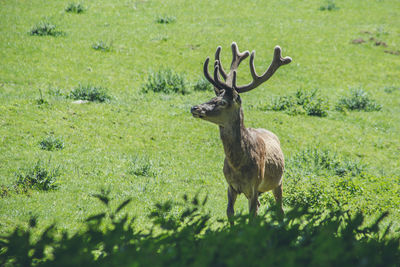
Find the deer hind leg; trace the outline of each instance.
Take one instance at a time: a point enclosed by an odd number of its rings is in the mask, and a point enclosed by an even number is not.
[[[228,199],[227,212],[227,216],[231,226],[233,226],[234,222],[233,223],[234,209],[234,205],[236,201],[237,196],[237,192],[230,186],[228,188]]]
[[[274,189],[273,190],[273,194],[275,198],[277,207],[278,214],[280,218],[283,218],[284,213],[282,200],[283,196],[283,184],[282,182],[279,186]]]

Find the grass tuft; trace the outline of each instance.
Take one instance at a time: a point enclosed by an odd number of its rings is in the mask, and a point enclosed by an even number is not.
[[[83,5],[82,3],[69,3],[65,9],[66,12],[80,14],[85,12],[86,10],[86,9]]]
[[[281,96],[273,99],[271,103],[266,107],[266,110],[280,111],[284,111],[291,115],[298,115],[305,114],[310,116],[327,117],[329,108],[328,100],[319,96],[318,93],[318,89],[310,91],[301,89],[298,89],[294,96]]]
[[[105,52],[109,52],[112,51],[112,43],[111,41],[108,45],[107,43],[102,41],[97,41],[99,42],[94,43],[92,46],[93,49],[99,51]]]
[[[319,10],[320,9],[322,11],[330,11],[339,10],[339,9],[338,5],[337,7],[334,0],[326,0],[324,4],[320,6]]]
[[[111,96],[109,94],[108,96],[108,91],[106,88],[93,86],[94,85],[81,85],[80,83],[80,85],[71,91],[69,95],[69,98],[76,100],[85,100],[93,102],[106,102],[111,100]]]
[[[159,16],[156,18],[156,22],[160,24],[170,24],[175,22],[176,21],[176,17],[174,16]]]
[[[31,189],[42,191],[48,191],[53,190],[58,188],[58,185],[56,181],[57,177],[59,177],[60,173],[59,167],[51,168],[40,160],[39,160],[31,167],[20,170],[15,174],[16,178],[15,186],[17,191],[26,192]]]
[[[64,142],[62,141],[63,140],[52,135],[50,135],[46,137],[41,141],[40,141],[39,145],[42,150],[52,151],[56,150],[60,150],[64,148]]]
[[[379,111],[383,108],[382,107],[381,105],[376,103],[374,100],[370,99],[368,93],[362,89],[352,89],[350,90],[350,94],[349,96],[345,96],[340,99],[339,100],[336,106],[336,110],[341,111],[351,110],[362,111],[368,111],[366,112],[375,111]]]
[[[151,72],[148,77],[147,83],[142,86],[142,91],[146,93],[150,91],[157,92],[166,93],[164,94],[177,93],[185,94],[189,93],[187,86],[187,83],[183,74],[179,74],[175,72],[168,68],[162,68],[155,72]]]
[[[57,28],[57,26],[48,20],[45,20],[41,21],[31,28],[30,32],[28,33],[32,36],[52,36],[56,37],[58,36],[65,35],[65,33]]]

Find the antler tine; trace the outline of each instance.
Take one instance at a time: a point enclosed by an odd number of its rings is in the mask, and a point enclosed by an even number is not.
[[[230,88],[226,83],[220,81],[219,76],[219,65],[220,65],[218,61],[216,59],[215,63],[214,72],[214,81],[218,86],[218,88],[223,89],[226,91],[227,91],[231,90],[231,86]]]
[[[226,82],[227,76],[227,75],[222,66],[220,58],[220,53],[222,49],[221,46],[218,46],[215,54],[215,60],[218,61],[219,66],[219,70],[221,75]]]
[[[210,57],[207,57],[203,66],[203,70],[205,78],[214,86],[215,93],[218,95],[220,92],[218,88],[219,88],[217,84],[211,77],[208,70],[209,58]]]
[[[258,76],[256,73],[254,64],[254,60],[255,52],[253,51],[250,58],[250,69],[253,80],[252,82],[246,85],[237,87],[237,91],[238,93],[242,93],[247,92],[255,88],[261,84],[267,81],[275,72],[280,66],[288,64],[293,60],[289,57],[282,58],[281,53],[281,48],[277,45],[274,50],[274,55],[273,60],[271,64],[267,70],[262,76]]]
[[[247,50],[242,53],[240,53],[237,45],[236,42],[232,42],[231,48],[232,50],[232,56],[231,71],[236,70],[241,62],[242,61],[248,57],[250,53]]]

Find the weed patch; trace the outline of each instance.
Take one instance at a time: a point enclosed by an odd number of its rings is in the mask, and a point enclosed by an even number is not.
[[[176,17],[174,16],[159,16],[156,18],[156,22],[160,24],[170,24],[175,22],[176,21]]]
[[[202,77],[194,84],[193,89],[196,91],[207,91],[212,90],[213,87],[212,86],[208,80],[203,77]]]
[[[149,91],[165,93],[165,94],[176,93],[186,94],[189,93],[187,86],[187,83],[183,74],[179,74],[175,72],[168,68],[162,68],[155,72],[151,72],[148,77],[147,83],[142,86],[142,91],[145,93],[149,92]]]
[[[390,94],[397,91],[398,92],[400,91],[400,87],[396,86],[386,86],[385,88],[384,86],[384,90],[383,88],[384,92],[385,92],[389,94]]]
[[[106,52],[110,52],[112,49],[112,43],[111,41],[108,45],[107,43],[102,41],[97,41],[99,42],[94,43],[92,46],[93,49],[99,51]]]
[[[130,163],[129,167],[128,168],[128,173],[132,175],[141,176],[151,177],[155,177],[157,172],[156,171],[153,162],[148,157],[144,156],[135,156]]]
[[[325,117],[328,115],[329,105],[328,100],[319,96],[317,89],[311,91],[300,89],[298,89],[294,96],[283,96],[272,99],[271,103],[266,107],[266,110],[280,111],[284,111],[291,115],[300,115],[305,114],[311,116]]]
[[[106,88],[94,86],[92,85],[81,85],[80,83],[80,85],[71,91],[69,95],[69,98],[76,100],[85,100],[93,102],[103,102],[110,101],[112,97],[108,94],[108,90]]]
[[[39,145],[41,149],[49,151],[60,150],[64,148],[64,142],[62,141],[63,140],[52,135],[50,135],[41,140],[39,144]]]
[[[33,36],[53,36],[55,37],[65,35],[65,33],[57,28],[57,26],[48,20],[45,20],[41,21],[31,28],[29,34]]]
[[[83,5],[82,3],[69,3],[65,9],[66,12],[80,14],[85,12],[86,10],[86,9]]]
[[[383,107],[370,98],[367,92],[362,89],[352,89],[350,90],[350,94],[351,95],[340,98],[336,106],[336,110],[341,111],[349,110],[354,111],[368,111],[366,112],[375,111],[380,111]]]
[[[60,173],[59,167],[51,168],[40,160],[38,160],[32,167],[23,169],[18,171],[15,175],[16,175],[16,179],[15,186],[17,191],[26,192],[31,189],[43,191],[47,191],[57,189],[58,185],[56,181],[57,177],[59,177]]]

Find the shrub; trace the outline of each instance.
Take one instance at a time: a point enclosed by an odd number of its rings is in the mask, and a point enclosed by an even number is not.
[[[52,135],[50,135],[46,137],[41,141],[40,141],[39,145],[41,149],[49,151],[58,150],[60,150],[64,148],[64,142],[62,141],[63,140]]]
[[[142,91],[146,93],[150,91],[166,93],[166,94],[175,93],[187,94],[188,91],[185,79],[183,74],[179,74],[175,72],[168,68],[162,68],[155,72],[151,72],[146,83],[142,86]]]
[[[131,162],[130,161],[130,165],[128,169],[128,173],[132,175],[141,176],[153,177],[156,176],[156,172],[152,161],[147,157],[145,157],[135,156]]]
[[[101,41],[99,41],[95,43],[92,46],[92,47],[95,51],[96,50],[104,52],[110,52],[112,49],[112,42],[109,43],[111,44],[106,44],[108,43]]]
[[[60,174],[59,167],[53,168],[52,169],[48,166],[44,164],[40,159],[31,168],[27,168],[19,171],[15,174],[16,176],[16,180],[15,185],[18,192],[19,188],[23,192],[30,190],[28,189],[33,189],[43,191],[47,191],[57,189],[58,187],[56,180]]]
[[[340,8],[338,7],[337,7],[334,1],[335,0],[326,0],[324,4],[320,6],[320,10],[323,11],[332,11],[337,10]]]
[[[378,111],[382,109],[382,106],[378,104],[373,100],[369,98],[368,93],[366,92],[362,89],[352,89],[350,90],[350,94],[351,95],[340,98],[336,106],[336,110],[341,111],[349,110],[366,111]]]
[[[71,91],[69,95],[69,98],[76,100],[85,100],[93,102],[105,102],[111,100],[111,96],[108,95],[107,89],[90,85],[86,85],[86,86],[80,84],[80,85]]]
[[[213,88],[213,87],[208,80],[203,77],[202,77],[195,83],[193,89],[196,91],[205,91],[212,90]]]
[[[66,12],[80,14],[86,11],[86,9],[83,5],[82,3],[69,3],[65,9]]]
[[[159,16],[156,18],[156,22],[162,24],[168,24],[172,23],[176,21],[176,17],[172,16]]]
[[[42,20],[44,21],[40,21],[39,23],[32,27],[29,33],[30,35],[35,36],[53,36],[55,37],[60,36],[65,34],[63,31],[59,30],[58,30],[56,25],[47,20]]]
[[[181,204],[183,211],[176,217],[172,212],[173,206],[171,202],[158,203],[150,214],[149,233],[143,233],[135,228],[134,220],[129,220],[127,215],[121,214],[121,210],[130,203],[130,199],[123,202],[115,209],[111,209],[108,195],[95,195],[106,206],[103,212],[86,218],[86,228],[70,236],[65,230],[61,234],[56,230],[54,225],[49,227],[36,239],[30,238],[36,230],[38,218],[32,217],[29,222],[30,227],[26,229],[17,228],[11,233],[1,236],[0,265],[11,266],[185,266],[360,266],[397,266],[400,261],[399,236],[389,234],[390,227],[381,228],[382,222],[389,213],[383,213],[368,223],[362,212],[352,214],[340,208],[323,211],[311,210],[306,206],[295,207],[287,212],[283,221],[279,220],[272,208],[263,215],[250,220],[247,216],[240,215],[235,218],[236,224],[231,227],[227,225],[210,227],[210,214],[203,212],[205,201],[200,201],[196,197]]]
[[[271,103],[267,106],[266,110],[281,111],[285,111],[291,115],[306,114],[310,116],[315,116],[324,117],[328,115],[329,105],[327,100],[319,96],[317,89],[310,91],[298,89],[294,96],[283,96],[272,99]]]

